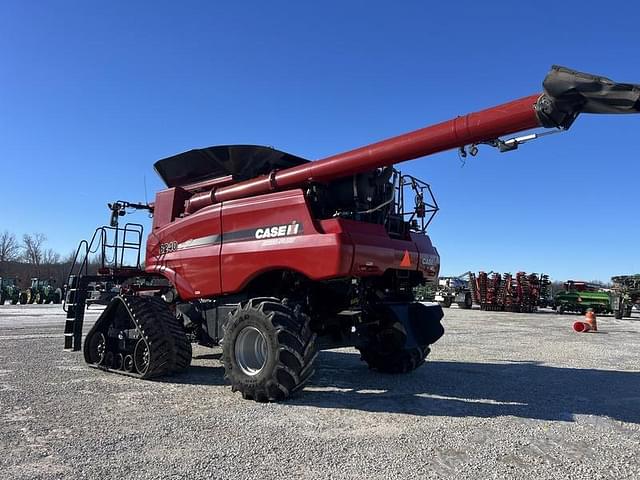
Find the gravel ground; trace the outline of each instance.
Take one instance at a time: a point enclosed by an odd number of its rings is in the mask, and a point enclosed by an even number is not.
[[[640,318],[618,321],[610,317],[599,317],[600,333],[576,334],[571,331],[572,315],[494,313],[449,309],[444,320],[447,333],[435,346],[427,364],[411,374],[400,376],[379,375],[369,371],[353,349],[323,351],[318,358],[316,375],[303,394],[283,404],[260,404],[244,401],[224,383],[219,349],[195,348],[193,365],[187,372],[164,381],[142,381],[86,368],[80,355],[61,350],[64,317],[58,306],[0,307],[0,479],[99,478],[226,478],[345,478],[349,479],[432,478],[550,478],[640,478]],[[91,309],[88,324],[99,312]]]

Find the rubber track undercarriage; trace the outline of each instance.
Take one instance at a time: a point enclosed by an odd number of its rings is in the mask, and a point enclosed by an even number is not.
[[[88,333],[84,345],[84,358],[90,366],[108,371],[145,379],[181,371],[190,365],[192,353],[191,345],[186,336],[183,327],[172,313],[165,302],[160,297],[125,295],[119,295],[112,300]]]

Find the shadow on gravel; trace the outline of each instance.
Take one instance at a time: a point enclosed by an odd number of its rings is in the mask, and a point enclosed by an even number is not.
[[[427,416],[435,415],[488,417],[509,416],[536,419],[572,421],[574,414],[605,416],[625,422],[640,423],[640,372],[617,371],[552,367],[533,362],[485,363],[430,361],[414,372],[404,375],[383,375],[369,370],[359,359],[359,354],[323,350],[316,362],[316,374],[302,395],[288,402],[294,405],[314,406],[322,408],[342,408],[376,412],[400,413]]]
[[[229,383],[224,380],[224,369],[222,366],[218,367],[208,366],[201,366],[191,365],[186,371],[164,378],[160,378],[155,381],[166,383],[181,384],[206,385],[226,385]]]

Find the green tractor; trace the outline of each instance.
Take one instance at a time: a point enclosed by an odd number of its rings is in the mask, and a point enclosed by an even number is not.
[[[620,320],[624,317],[631,317],[632,309],[634,305],[640,304],[640,274],[630,275],[616,276],[612,277],[613,284],[611,294],[611,301],[615,318]]]
[[[19,282],[16,277],[0,277],[0,305],[4,305],[7,300],[13,305],[17,304],[19,300],[20,295]]]
[[[603,290],[600,286],[586,282],[569,280],[564,285],[564,290],[556,294],[554,298],[554,303],[558,313],[563,313],[567,311],[585,314],[588,309],[592,309],[594,313],[613,313],[609,292]]]
[[[56,286],[56,281],[53,279],[40,279],[36,277],[31,279],[31,287],[21,292],[20,301],[21,304],[31,304],[35,303],[40,304],[46,303],[47,304],[51,303],[60,304],[62,301],[62,290]]]

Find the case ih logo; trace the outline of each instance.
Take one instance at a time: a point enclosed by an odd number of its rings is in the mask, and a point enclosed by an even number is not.
[[[289,224],[272,226],[271,227],[259,228],[255,231],[255,239],[265,239],[289,236],[297,235],[302,232],[302,225],[296,221]]]

